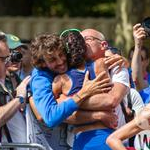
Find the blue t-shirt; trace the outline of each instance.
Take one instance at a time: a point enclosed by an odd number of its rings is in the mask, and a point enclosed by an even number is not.
[[[142,91],[139,91],[140,94],[142,98],[144,103],[146,104],[150,102],[150,86],[146,88],[141,90]]]
[[[94,62],[88,62],[90,63],[86,63],[85,66],[85,70],[79,70],[75,68],[73,68],[66,72],[68,73],[66,73],[70,79],[72,83],[72,85],[67,95],[70,96],[68,95],[72,95],[78,92],[82,87],[86,72],[88,70],[90,74],[89,75],[89,79],[91,80],[95,78],[96,77],[94,69]]]
[[[131,88],[135,88],[135,84],[132,78],[132,72],[131,68],[128,68],[129,77],[130,83]]]
[[[52,84],[55,74],[52,72],[47,68],[46,68],[42,70],[34,68],[32,72],[30,85],[32,94],[33,94],[33,97],[35,105],[38,111],[44,120],[44,122],[48,125],[46,126],[53,127],[58,125],[61,123],[75,111],[78,109],[78,106],[72,98],[70,98],[67,100],[59,104],[57,104],[52,91]]]

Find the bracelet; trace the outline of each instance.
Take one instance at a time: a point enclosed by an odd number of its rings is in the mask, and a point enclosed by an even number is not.
[[[14,98],[18,98],[20,103],[23,104],[24,103],[24,99],[26,99],[22,96],[17,96]]]
[[[77,100],[79,100],[83,99],[77,94],[74,95],[79,99]]]

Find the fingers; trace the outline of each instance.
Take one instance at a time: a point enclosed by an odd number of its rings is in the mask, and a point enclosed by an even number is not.
[[[89,80],[89,71],[86,71],[85,77],[83,83],[83,84],[87,81]]]
[[[106,71],[104,71],[100,73],[94,80],[96,82],[101,80],[107,75]]]
[[[106,87],[108,88],[104,88],[99,91],[99,93],[108,93],[111,89],[111,87]]]
[[[25,90],[29,82],[30,82],[31,76],[27,76],[20,84],[16,89],[17,91],[21,90],[19,91],[24,90]]]
[[[113,63],[113,64],[108,67],[108,69],[111,69],[117,66],[118,66],[122,67],[124,63],[124,61],[123,60],[119,60]]]
[[[105,59],[105,64],[110,65],[111,65],[117,61],[123,61],[123,57],[117,54],[114,55],[110,57]],[[109,66],[108,65],[108,67],[109,67]]]
[[[100,84],[109,83],[111,82],[110,78],[107,78],[102,80],[101,79]]]
[[[139,23],[133,26],[133,30],[136,30],[142,25]]]
[[[31,76],[27,76],[22,82],[27,85],[31,79]]]
[[[112,89],[113,83],[108,82],[108,83],[103,82],[105,83],[99,82],[98,85],[97,93],[99,94],[102,93],[107,93]]]
[[[147,35],[144,29],[141,25],[142,24],[136,24],[133,28],[133,34],[135,41],[138,40],[139,41],[144,39],[145,37],[146,39],[146,35]]]

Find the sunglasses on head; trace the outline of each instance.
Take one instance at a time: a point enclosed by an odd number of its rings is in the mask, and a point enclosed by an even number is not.
[[[74,28],[70,28],[72,29],[67,29],[61,32],[60,37],[61,38],[65,36],[70,32],[81,32],[81,30]]]

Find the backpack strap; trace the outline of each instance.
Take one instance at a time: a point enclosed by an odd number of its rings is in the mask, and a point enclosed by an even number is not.
[[[132,112],[132,114],[130,115],[127,114],[125,106],[122,100],[121,105],[121,106],[123,113],[124,114],[126,123],[132,120],[132,118],[134,118],[135,111],[132,109],[132,104],[130,90],[127,96],[127,106]]]
[[[128,118],[127,120],[128,117],[127,114],[124,103],[123,104],[123,100],[120,104],[125,118],[126,123],[128,122]]]
[[[127,96],[128,103],[128,107],[132,110],[132,104],[130,90]]]
[[[134,118],[134,113],[135,113],[133,109],[132,108],[131,94],[129,90],[129,92],[127,96],[127,105],[128,107],[132,112],[133,113],[129,116],[126,111],[125,106],[122,100],[121,105],[121,106],[123,113],[124,114],[126,123],[130,121]],[[134,142],[135,136],[134,136],[130,138],[129,139],[129,146],[134,146]]]

